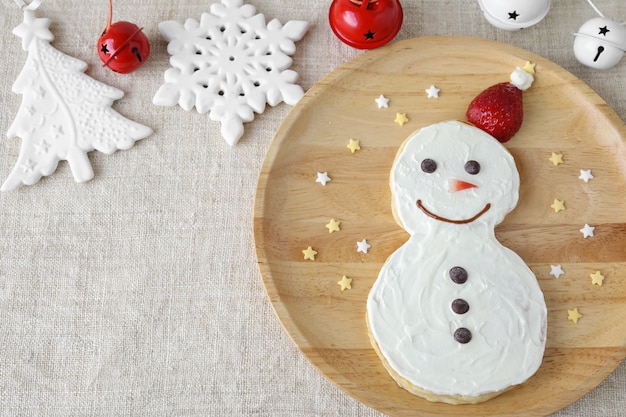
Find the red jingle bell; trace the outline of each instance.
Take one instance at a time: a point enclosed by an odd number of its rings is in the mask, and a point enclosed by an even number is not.
[[[400,30],[403,19],[403,10],[398,0],[333,0],[329,13],[330,26],[336,36],[343,42],[352,47],[360,49],[373,49],[384,45],[393,39]]]
[[[109,13],[107,25],[102,35],[98,41],[98,54],[103,63],[103,65],[118,73],[127,74],[137,69],[145,63],[150,53],[150,45],[147,36],[142,32],[142,28],[130,22],[122,21],[111,24],[112,16],[112,0],[109,0]]]

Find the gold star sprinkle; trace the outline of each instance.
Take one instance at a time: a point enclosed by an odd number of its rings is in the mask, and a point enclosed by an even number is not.
[[[595,285],[602,286],[603,281],[605,277],[602,275],[600,271],[596,271],[595,273],[591,274],[590,275],[590,276],[592,280],[592,285]]]
[[[308,260],[306,259],[313,260],[314,262],[315,258],[315,254],[316,256],[318,252],[314,250],[313,250],[311,246],[310,245],[307,249],[302,251],[302,252],[304,255],[304,260]]]
[[[583,317],[580,313],[579,313],[577,308],[572,309],[574,310],[569,310],[568,308],[568,320],[570,320],[576,324],[579,319]]]
[[[336,231],[340,231],[340,226],[341,222],[334,219],[331,219],[329,223],[324,226],[329,229],[329,233],[332,233]]]
[[[554,164],[552,165],[557,166],[560,164],[564,163],[563,159],[563,155],[559,153],[555,153],[553,152],[551,157],[548,159]]]
[[[556,213],[565,210],[564,201],[562,200],[554,199],[554,201],[552,205],[550,207],[555,210],[553,211]]]
[[[524,71],[530,74],[535,74],[535,70],[536,64],[529,61],[527,61],[522,68]]]
[[[355,153],[356,151],[360,150],[360,142],[361,141],[350,138],[349,140],[349,144],[347,146],[348,149],[350,149],[351,153]]]
[[[407,123],[409,119],[407,118],[406,113],[396,113],[396,117],[394,121],[397,124],[401,126],[402,126]]]
[[[340,285],[342,293],[345,289],[351,289],[351,285],[352,279],[350,278],[348,278],[344,275],[341,280],[336,283],[339,285]]]

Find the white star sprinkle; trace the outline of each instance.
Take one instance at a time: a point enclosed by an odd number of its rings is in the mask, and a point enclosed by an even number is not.
[[[361,240],[363,241],[359,241],[355,244],[357,244],[357,252],[368,253],[369,248],[371,248],[371,246],[366,240],[366,239]]]
[[[316,182],[322,184],[320,185],[325,186],[327,182],[331,181],[331,178],[328,176],[327,172],[323,172],[323,173],[318,172]]]
[[[440,89],[436,87],[433,85],[432,85],[427,89],[424,91],[428,94],[428,98],[438,98],[439,96]]]
[[[595,227],[585,224],[584,226],[580,231],[583,235],[584,238],[591,237],[595,236],[594,235],[594,233]]]
[[[564,274],[564,272],[561,266],[562,265],[551,265],[551,270],[550,275],[552,275],[557,279],[559,279],[560,276]]]
[[[580,175],[578,178],[583,180],[587,184],[590,180],[594,178],[594,177],[591,172],[591,170],[580,170]]]
[[[379,98],[375,99],[379,109],[382,108],[388,108],[389,99],[387,98],[382,94],[381,94]]]

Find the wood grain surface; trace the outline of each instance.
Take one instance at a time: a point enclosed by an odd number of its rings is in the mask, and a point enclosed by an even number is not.
[[[597,94],[564,69],[525,50],[487,40],[458,37],[425,37],[395,43],[366,53],[334,70],[306,94],[282,123],[266,157],[258,182],[254,224],[258,262],[268,297],[287,332],[308,360],[336,385],[360,401],[391,416],[537,416],[549,414],[573,402],[600,383],[626,357],[626,141],[626,129],[622,121]],[[368,339],[365,321],[366,297],[385,259],[408,239],[408,234],[393,221],[388,181],[391,165],[400,144],[414,131],[426,125],[452,119],[463,120],[467,104],[482,90],[498,82],[507,81],[512,70],[529,60],[537,63],[534,87],[524,93],[525,121],[520,131],[506,146],[514,156],[521,176],[520,203],[496,230],[498,240],[518,253],[536,274],[548,306],[548,337],[544,361],[537,374],[525,383],[484,404],[457,406],[428,402],[398,387],[382,366]],[[367,254],[356,252],[356,242],[366,238],[372,246]],[[567,319],[567,310],[577,308],[583,316],[576,325]],[[341,221],[341,230],[331,234],[325,226],[331,218]],[[595,236],[584,239],[580,230],[585,223],[595,226]],[[590,275],[598,270],[606,277],[602,286],[592,285]],[[325,187],[316,182],[316,172],[327,172],[332,179]],[[578,178],[581,169],[591,169],[595,177],[588,184]],[[301,251],[310,246],[318,252],[315,261],[305,260]],[[352,288],[342,292],[337,282],[345,275],[352,279]],[[428,98],[424,90],[433,84],[442,90],[438,98]],[[374,101],[381,93],[390,99],[388,108],[379,109]],[[406,113],[410,121],[402,127],[393,122],[397,112]],[[550,266],[560,264],[565,272],[558,280],[550,275]],[[566,210],[556,213],[550,206],[555,198],[565,201]],[[351,137],[360,141],[361,149],[353,154],[346,146]],[[562,153],[564,162],[556,167],[548,160],[553,152]]]

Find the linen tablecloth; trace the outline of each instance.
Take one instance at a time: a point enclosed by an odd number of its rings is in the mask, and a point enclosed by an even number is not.
[[[260,416],[285,417],[382,415],[343,393],[311,366],[290,340],[274,314],[265,293],[256,263],[252,219],[257,175],[276,130],[291,108],[284,104],[269,108],[246,126],[241,142],[232,148],[220,137],[219,125],[205,114],[151,104],[169,65],[165,42],[156,25],[163,20],[199,19],[214,1],[114,0],[114,20],[129,20],[143,27],[152,44],[152,54],[142,69],[124,76],[101,67],[95,44],[106,23],[107,1],[45,0],[37,11],[38,16],[52,19],[53,47],[88,63],[87,75],[126,92],[113,106],[122,115],[152,128],[155,132],[129,150],[107,155],[95,151],[89,155],[96,179],[77,185],[64,161],[51,177],[0,196],[0,416]],[[549,15],[538,25],[516,33],[496,29],[485,20],[476,0],[403,0],[405,19],[397,40],[429,35],[464,35],[492,39],[524,48],[558,63],[592,87],[626,121],[626,61],[605,72],[579,65],[573,54],[573,33],[587,20],[597,15],[585,0],[554,0]],[[339,65],[362,53],[341,43],[330,31],[327,15],[330,1],[280,0],[248,0],[269,19],[309,21],[309,33],[298,43],[292,68],[299,73],[299,84],[306,90]],[[10,91],[28,56],[11,30],[22,22],[23,14],[12,0],[2,0],[0,7],[0,131],[4,136],[15,117],[22,97]],[[626,364],[622,363],[602,384],[555,416],[622,416],[626,407]],[[16,161],[21,142],[17,137],[0,140],[0,176],[4,181]],[[618,21],[626,20],[626,1],[595,0],[604,14]]]

